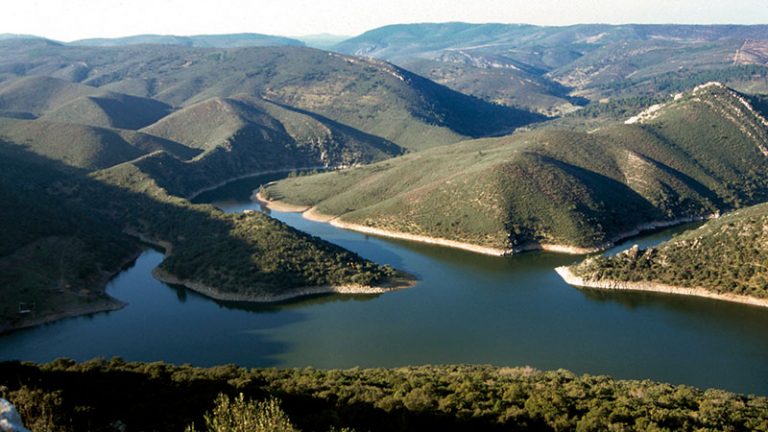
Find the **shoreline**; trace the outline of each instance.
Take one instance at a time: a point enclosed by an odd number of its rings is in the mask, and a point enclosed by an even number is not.
[[[606,280],[586,280],[582,277],[575,275],[568,266],[562,266],[554,269],[567,284],[577,287],[606,290],[649,292],[677,295],[698,297],[749,305],[761,307],[768,307],[768,299],[766,299],[736,294],[718,293],[702,288],[689,288],[676,286],[653,282],[637,282]]]
[[[229,302],[268,303],[275,303],[307,296],[325,294],[338,294],[377,295],[412,287],[416,285],[416,280],[403,277],[392,279],[381,286],[345,285],[338,286],[328,285],[297,288],[290,292],[278,294],[264,294],[256,295],[250,294],[222,293],[202,283],[188,280],[183,280],[158,267],[151,272],[155,278],[165,283],[182,286],[214,300]]]
[[[113,297],[106,293],[106,288],[111,281],[124,270],[142,254],[143,250],[139,249],[124,260],[114,272],[105,273],[103,279],[97,285],[104,297],[99,299],[94,304],[86,304],[60,311],[53,312],[48,314],[29,319],[23,319],[16,323],[12,323],[6,327],[0,327],[0,335],[10,333],[15,331],[39,326],[68,318],[74,318],[79,316],[90,315],[98,313],[115,311],[123,308],[129,304]]]
[[[412,287],[417,283],[416,279],[404,276],[393,278],[378,286],[347,285],[335,286],[331,285],[315,286],[297,288],[290,292],[272,295],[266,294],[259,295],[230,293],[222,292],[201,282],[181,279],[158,266],[152,270],[152,277],[164,283],[183,286],[209,298],[220,301],[259,303],[274,303],[305,296],[323,294],[347,294],[376,295]],[[129,231],[131,235],[146,243],[160,247],[164,249],[164,257],[170,257],[173,247],[171,243],[164,241],[150,238],[140,233],[133,231]]]
[[[509,249],[504,249],[484,246],[442,238],[393,231],[340,221],[338,216],[332,216],[318,212],[316,206],[296,205],[265,198],[259,191],[252,195],[252,199],[256,200],[271,210],[281,212],[302,213],[302,217],[312,221],[326,223],[338,228],[383,237],[436,245],[458,249],[490,256],[507,256],[530,251],[542,251],[574,255],[584,255],[601,252],[613,247],[618,243],[646,232],[662,228],[666,228],[686,223],[706,220],[718,217],[716,214],[704,217],[696,217],[680,218],[669,221],[655,221],[641,224],[630,230],[621,233],[609,241],[598,246],[592,247],[583,247],[570,245],[543,243],[528,243]]]
[[[29,320],[23,321],[18,324],[12,324],[7,327],[0,328],[0,335],[52,323],[64,319],[106,312],[110,312],[122,309],[129,304],[107,295],[107,297],[96,303],[66,310],[56,312]]]

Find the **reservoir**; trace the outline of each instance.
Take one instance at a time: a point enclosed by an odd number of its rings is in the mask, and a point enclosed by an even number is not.
[[[162,253],[149,249],[108,285],[109,294],[129,304],[122,310],[68,319],[0,337],[0,360],[18,359],[42,362],[65,356],[78,360],[117,356],[136,361],[164,361],[205,366],[232,363],[248,367],[312,367],[323,368],[382,367],[428,364],[471,363],[572,370],[577,373],[604,374],[617,378],[644,379],[768,395],[768,309],[704,299],[649,293],[615,292],[576,289],[564,283],[552,269],[582,258],[536,251],[511,257],[491,257],[445,248],[369,236],[302,219],[300,214],[272,212],[272,216],[292,226],[342,246],[378,263],[389,264],[419,277],[416,287],[378,296],[354,296],[324,295],[271,305],[219,303],[180,287],[169,286],[152,278],[151,270],[162,261]],[[242,180],[198,197],[197,202],[210,202],[229,212],[263,208],[249,200],[250,191],[270,177]],[[687,226],[636,238],[614,249],[614,253],[635,243],[645,246],[664,241]]]

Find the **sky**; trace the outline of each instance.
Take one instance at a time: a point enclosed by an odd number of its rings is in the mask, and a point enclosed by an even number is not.
[[[93,37],[114,37],[148,33],[182,35],[236,33],[245,32],[292,36],[326,33],[352,36],[380,26],[399,23],[460,21],[478,23],[489,22],[564,25],[580,23],[611,23],[768,24],[768,0],[460,0],[187,0],[4,0],[0,17],[0,33],[31,34],[64,41]]]

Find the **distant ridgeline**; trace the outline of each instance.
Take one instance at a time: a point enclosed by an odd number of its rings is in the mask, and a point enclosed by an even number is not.
[[[418,236],[458,243],[458,247],[483,247],[485,252],[501,254],[539,248],[579,253],[604,249],[618,240],[655,226],[708,217],[721,212],[768,200],[768,136],[765,119],[750,103],[750,98],[715,82],[678,96],[663,105],[655,106],[622,124],[607,127],[587,133],[544,128],[505,137],[471,141],[411,154],[368,166],[312,176],[287,179],[265,188],[262,197],[312,208],[311,215],[326,215],[334,223],[357,229],[374,229],[396,236]]]
[[[423,430],[460,431],[498,431],[521,430],[551,431],[656,430],[692,431],[713,430],[755,431],[768,429],[768,398],[645,381],[617,380],[602,376],[576,375],[564,370],[543,372],[528,368],[499,368],[487,366],[427,366],[390,369],[317,370],[311,369],[244,369],[230,365],[205,369],[156,363],[127,363],[119,359],[108,361],[97,360],[79,364],[62,359],[46,365],[0,363],[0,385],[6,388],[4,396],[17,406],[27,428],[63,432],[87,430],[113,430],[117,424],[128,430],[182,431],[190,424],[203,425],[203,415],[212,410],[218,393],[233,396],[244,394],[244,400],[280,399],[280,418],[288,417],[292,425],[279,431],[333,431],[348,430],[380,432]],[[238,413],[231,409],[225,413],[237,419]]]
[[[734,88],[750,93],[768,92],[768,25],[615,25],[593,24],[553,27],[512,24],[427,23],[391,25],[375,29],[337,44],[334,49],[340,52],[384,59],[457,90],[491,101],[534,111],[550,116],[572,112],[589,100],[628,99],[638,96],[683,91],[709,81],[721,81]]]

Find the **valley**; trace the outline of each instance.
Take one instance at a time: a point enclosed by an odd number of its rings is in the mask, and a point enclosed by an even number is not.
[[[35,429],[67,432],[94,419],[102,430],[135,430],[140,421],[113,412],[110,397],[84,396],[71,386],[79,377],[132,389],[148,376],[159,395],[185,394],[195,403],[170,413],[148,412],[168,430],[195,430],[217,392],[246,392],[249,398],[277,397],[302,430],[447,430],[654,430],[765,430],[768,291],[768,25],[579,24],[562,26],[449,22],[387,25],[348,38],[325,34],[293,38],[257,33],[171,35],[157,33],[61,41],[26,35],[0,35],[0,356],[0,397],[14,397]],[[127,410],[141,410],[143,402],[132,401]]]

